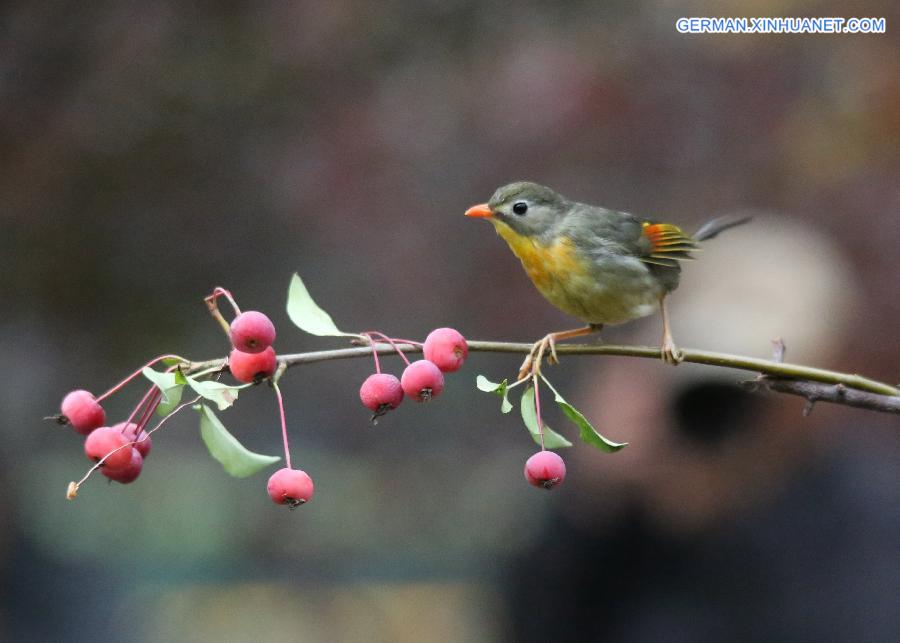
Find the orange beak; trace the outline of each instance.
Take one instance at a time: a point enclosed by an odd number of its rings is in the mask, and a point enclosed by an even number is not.
[[[471,207],[465,212],[465,216],[470,217],[485,218],[489,218],[493,216],[493,214],[487,203],[483,203]]]

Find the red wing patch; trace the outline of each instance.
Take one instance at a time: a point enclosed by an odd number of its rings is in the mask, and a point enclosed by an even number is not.
[[[654,264],[672,267],[676,266],[678,261],[694,259],[689,252],[701,249],[698,242],[689,235],[685,233],[677,226],[671,224],[643,222],[643,235],[650,241],[650,248],[646,255],[641,258],[644,262]]]

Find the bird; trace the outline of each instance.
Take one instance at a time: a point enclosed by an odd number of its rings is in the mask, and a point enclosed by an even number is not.
[[[583,327],[549,333],[536,342],[520,368],[519,379],[538,373],[545,353],[549,348],[548,363],[557,363],[556,342],[599,332],[604,326],[620,324],[661,311],[663,326],[660,355],[664,362],[676,365],[684,359],[673,338],[667,308],[667,297],[679,284],[682,261],[694,259],[691,253],[700,249],[700,244],[728,229],[748,222],[751,217],[725,216],[713,219],[690,235],[674,224],[657,222],[627,213],[573,201],[538,183],[517,181],[498,188],[488,202],[472,206],[464,213],[467,217],[487,219],[521,262],[527,274],[539,292],[558,309],[585,322]]]

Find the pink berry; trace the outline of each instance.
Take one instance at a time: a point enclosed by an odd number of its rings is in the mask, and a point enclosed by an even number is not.
[[[544,450],[533,455],[526,461],[524,472],[526,480],[532,485],[549,490],[562,483],[565,479],[566,469],[563,459],[554,452]]]
[[[108,458],[104,461],[103,466],[113,469],[120,469],[128,465],[131,459],[131,449],[121,447],[128,444],[129,440],[122,434],[121,429],[110,427],[101,427],[88,434],[84,446],[85,453],[90,460],[97,462],[109,454]]]
[[[374,413],[372,421],[391,410],[397,408],[402,401],[404,395],[400,380],[391,374],[380,373],[370,375],[361,386],[359,393],[360,399],[364,405]]]
[[[129,463],[125,466],[120,468],[101,467],[101,473],[108,478],[123,484],[127,484],[133,482],[141,473],[143,462],[143,457],[137,448],[132,448],[131,450]]]
[[[314,485],[309,475],[303,471],[286,468],[282,468],[274,473],[270,478],[267,485],[267,490],[270,497],[276,504],[287,504],[292,509],[311,500],[314,492]]]
[[[246,353],[259,353],[272,345],[276,337],[275,327],[266,315],[257,311],[247,311],[237,316],[232,322],[230,328],[230,337],[234,348]]]
[[[424,358],[436,364],[443,373],[454,372],[461,368],[468,355],[468,346],[464,337],[457,330],[450,328],[438,328],[429,333],[424,343],[423,348]]]
[[[250,383],[272,376],[275,372],[277,367],[277,358],[274,350],[270,345],[261,352],[253,353],[243,352],[237,349],[232,350],[229,357],[229,367],[232,374],[239,382]]]
[[[111,427],[122,432],[128,441],[136,443],[132,446],[138,450],[142,458],[146,458],[152,447],[152,439],[144,429],[137,433],[138,425],[132,422],[125,429],[125,422],[117,423]]]
[[[105,414],[104,410],[91,393],[85,390],[76,390],[67,394],[62,401],[59,422],[70,424],[76,432],[85,435],[105,424]]]
[[[401,386],[406,395],[418,402],[426,402],[438,396],[444,388],[444,378],[440,369],[431,361],[425,359],[412,362],[404,371],[401,377]]]

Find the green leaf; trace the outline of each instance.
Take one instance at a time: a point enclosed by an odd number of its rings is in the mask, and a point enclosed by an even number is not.
[[[508,400],[508,380],[505,379],[499,384],[492,382],[482,375],[478,375],[476,379],[476,385],[479,390],[486,392],[492,392],[502,398],[501,408],[501,412],[505,414],[512,410],[512,405]]]
[[[476,387],[480,390],[486,392],[496,392],[501,387],[505,387],[507,380],[504,380],[500,385],[489,380],[484,376],[479,374],[476,378]]]
[[[535,392],[533,387],[530,386],[522,395],[521,400],[520,409],[523,422],[537,444],[541,445],[540,433],[538,429],[537,416],[534,401]],[[542,423],[544,436],[543,443],[544,447],[548,449],[553,449],[572,446],[572,443],[562,436],[551,429],[546,423]]]
[[[287,303],[287,313],[292,322],[302,330],[308,333],[319,336],[345,336],[353,334],[343,332],[338,329],[329,315],[317,305],[310,295],[299,275],[295,273],[290,284]]]
[[[168,415],[174,411],[180,403],[183,395],[183,385],[180,385],[174,388],[168,390],[168,398],[165,400],[161,400],[157,408],[157,414],[164,417]]]
[[[231,406],[238,397],[239,391],[242,387],[231,386],[211,380],[197,380],[189,376],[186,376],[187,384],[200,396],[216,403],[218,410],[224,410]]]
[[[226,472],[235,477],[247,477],[279,461],[279,457],[259,454],[249,451],[231,434],[227,430],[210,408],[201,404],[194,406],[200,413],[200,428],[201,436],[211,455],[214,459],[221,463]]]
[[[168,415],[180,402],[182,397],[183,385],[188,382],[180,371],[170,372],[159,372],[147,367],[142,370],[142,374],[154,384],[161,392],[160,404],[157,409],[158,413],[163,416]]]
[[[174,357],[166,357],[162,359],[159,362],[167,366],[172,366],[184,363],[184,360]]]
[[[625,447],[628,443],[618,443],[610,440],[601,435],[580,412],[567,402],[557,393],[555,393],[555,400],[567,417],[580,428],[580,439],[584,442],[602,451],[609,453],[613,453]]]

